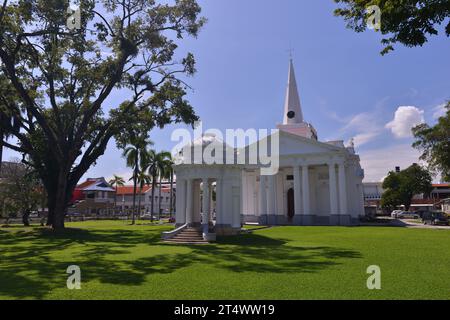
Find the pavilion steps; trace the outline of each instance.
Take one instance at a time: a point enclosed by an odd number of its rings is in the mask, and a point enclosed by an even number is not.
[[[203,239],[203,235],[201,231],[197,229],[193,228],[187,228],[182,231],[178,234],[172,238],[166,240],[164,241],[168,243],[181,244],[208,244],[208,242]]]

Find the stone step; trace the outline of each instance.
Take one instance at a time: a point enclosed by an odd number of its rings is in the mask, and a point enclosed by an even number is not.
[[[165,240],[165,242],[169,243],[180,244],[208,244],[208,242],[203,239],[203,233],[199,229],[193,228],[188,228],[190,229],[185,229],[175,236],[173,238]]]
[[[185,242],[169,241],[164,241],[168,244],[179,245],[205,245],[209,244],[209,243],[205,241],[203,242]]]
[[[171,239],[178,240],[184,240],[182,241],[189,240],[204,240],[203,237],[175,237]]]

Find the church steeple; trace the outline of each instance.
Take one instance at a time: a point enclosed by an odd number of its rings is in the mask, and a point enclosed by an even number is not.
[[[318,140],[317,132],[312,125],[304,121],[304,119],[296,80],[293,62],[291,57],[290,61],[288,83],[286,93],[285,103],[284,110],[284,119],[282,124],[278,124],[277,127],[279,130],[287,132],[304,137],[309,139]]]
[[[284,116],[283,125],[293,124],[297,124],[305,122],[304,121],[300,100],[298,90],[295,74],[293,61],[291,57],[289,68],[288,83],[286,93],[285,103],[284,110]]]

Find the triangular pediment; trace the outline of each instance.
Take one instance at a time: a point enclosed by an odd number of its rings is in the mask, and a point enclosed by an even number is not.
[[[273,152],[277,153],[281,156],[317,154],[344,151],[345,149],[337,146],[300,136],[280,130],[280,131],[260,140],[256,143],[250,145],[245,148],[246,152],[256,147],[263,148],[267,145],[268,154],[271,155],[271,145],[275,146],[277,140],[279,146],[278,153],[274,148]]]
[[[331,152],[341,151],[344,149],[339,147],[300,136],[283,131],[280,131],[279,137],[280,144],[280,148],[279,148],[281,156],[285,155],[308,154],[328,153]]]

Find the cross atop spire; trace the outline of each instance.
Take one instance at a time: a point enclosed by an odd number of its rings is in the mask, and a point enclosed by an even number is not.
[[[289,72],[285,103],[284,110],[284,118],[283,125],[293,124],[297,124],[305,122],[304,121],[298,90],[295,74],[293,60],[291,56],[290,61]]]

